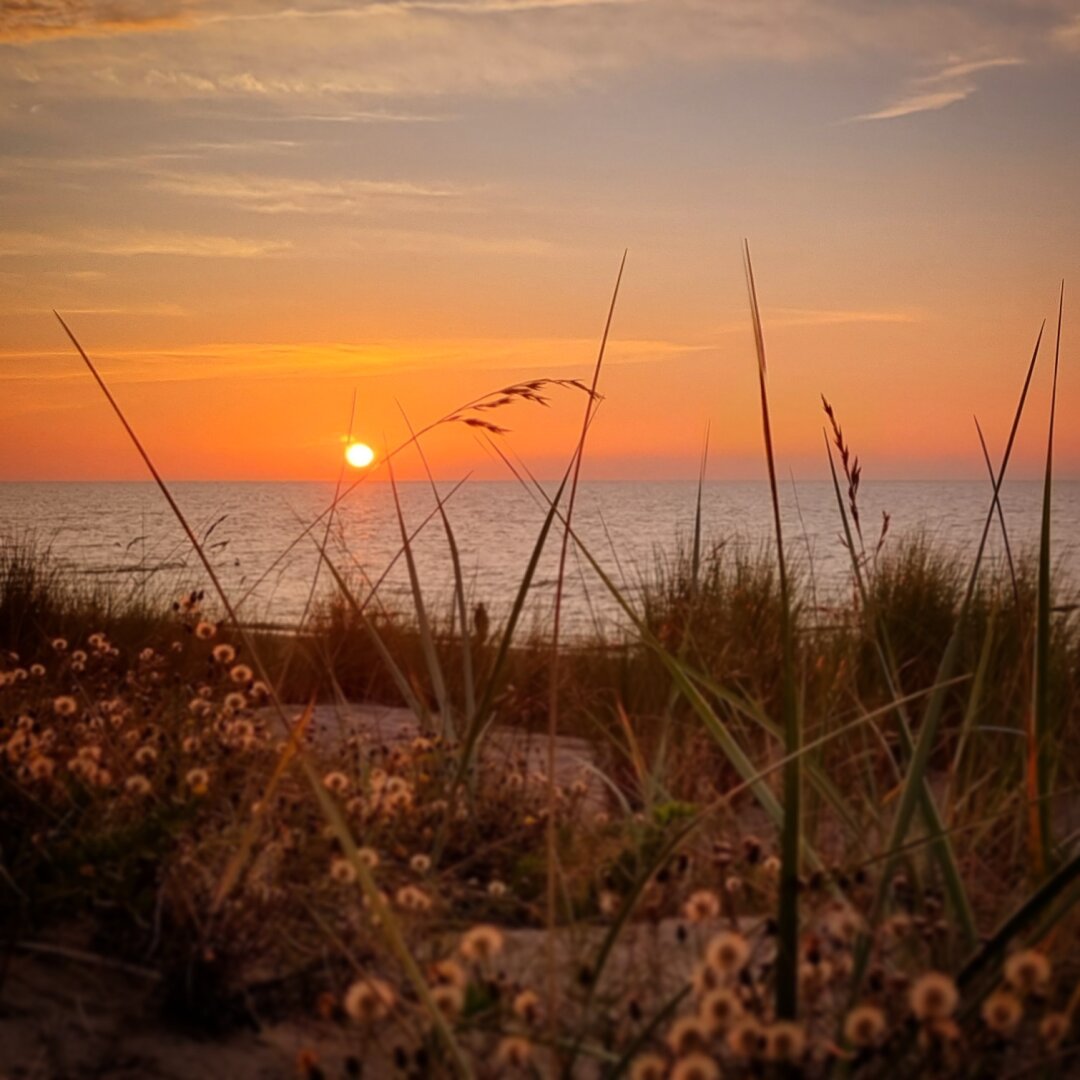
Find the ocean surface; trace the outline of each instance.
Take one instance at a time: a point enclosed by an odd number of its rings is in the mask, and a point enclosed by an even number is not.
[[[331,483],[175,483],[174,493],[244,619],[294,626],[308,607],[310,595],[324,599],[335,589],[333,578],[319,559],[319,543],[361,597],[385,574],[377,593],[388,608],[410,608],[410,587],[392,489],[387,483],[360,483],[327,519],[302,535],[329,508],[335,490]],[[0,483],[0,539],[32,542],[74,577],[119,589],[171,597],[207,584],[204,572],[158,490],[150,483],[26,483]],[[582,484],[574,513],[575,529],[606,572],[631,596],[660,560],[671,559],[692,538],[696,490],[693,482],[609,482]],[[546,509],[541,500],[514,483],[441,484],[471,604],[483,601],[495,620],[509,609],[541,529]],[[864,484],[859,499],[868,548],[876,542],[884,510],[892,517],[885,548],[920,531],[944,547],[968,554],[974,550],[989,508],[989,483],[916,481]],[[849,588],[849,565],[831,483],[807,482],[781,490],[788,557],[811,579],[822,604]],[[706,542],[724,540],[732,551],[754,552],[771,543],[773,518],[766,485],[757,483],[711,482],[704,488],[703,519]],[[447,541],[429,484],[399,484],[402,516],[412,544],[426,602],[436,614],[447,614],[453,579]],[[564,607],[564,628],[573,635],[621,625],[618,608],[596,575],[571,544]],[[1080,583],[1080,481],[1055,484],[1053,555],[1058,574]],[[1004,488],[1002,502],[1014,552],[1034,552],[1038,542],[1042,490],[1038,482],[1015,481]],[[561,537],[556,527],[548,539],[529,600],[529,619],[541,624],[550,618]],[[1001,532],[996,522],[991,532],[990,559],[1002,558]]]

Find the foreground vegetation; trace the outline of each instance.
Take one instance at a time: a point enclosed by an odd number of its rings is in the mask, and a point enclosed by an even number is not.
[[[785,558],[779,520],[772,555],[743,559],[700,536],[632,597],[615,587],[573,533],[573,500],[601,364],[585,394],[582,438],[501,625],[470,628],[452,526],[441,516],[458,590],[445,620],[427,610],[402,519],[402,551],[414,590],[409,613],[380,612],[322,555],[336,595],[296,636],[257,634],[236,623],[225,591],[185,594],[167,611],[77,589],[35,552],[9,547],[0,558],[0,914],[12,944],[45,941],[75,920],[87,929],[90,958],[154,969],[168,1014],[213,1030],[304,1010],[345,1036],[350,1055],[332,1061],[317,1043],[298,1062],[304,1075],[532,1075],[708,1078],[723,1075],[1051,1075],[1076,1069],[1080,973],[1076,689],[1079,636],[1072,597],[1052,588],[1050,570],[1051,424],[1042,543],[1033,557],[992,566],[982,560],[990,528],[1007,529],[995,505],[1039,350],[1035,349],[1002,463],[993,466],[983,544],[967,563],[921,540],[863,539],[858,506],[859,466],[827,404],[839,520],[851,563],[847,600],[822,611]],[[529,638],[520,628],[540,549],[558,540],[577,549],[625,614],[628,635],[613,642],[560,641],[561,580],[549,634]],[[349,700],[399,704],[410,718],[389,737],[361,725],[316,735],[318,709],[348,713]],[[507,388],[444,417],[501,436],[484,410],[538,398],[545,382]],[[777,504],[761,332],[751,278],[767,461]],[[589,739],[592,760],[568,776],[557,751],[566,734]],[[537,730],[546,755],[499,751],[507,728]]]

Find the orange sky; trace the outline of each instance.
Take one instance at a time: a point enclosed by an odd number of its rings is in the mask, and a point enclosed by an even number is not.
[[[1060,0],[872,5],[836,0],[704,4],[698,0],[385,0],[370,4],[32,1],[0,14],[0,285],[0,479],[137,478],[142,468],[50,312],[58,308],[95,358],[165,475],[177,478],[325,478],[336,474],[353,391],[357,392],[356,434],[379,449],[404,437],[399,404],[420,427],[471,398],[524,378],[588,378],[623,247],[630,251],[601,388],[606,400],[589,440],[591,477],[692,477],[706,425],[711,425],[711,475],[757,477],[762,471],[753,354],[739,246],[750,237],[763,309],[778,452],[798,476],[822,476],[820,392],[831,397],[870,476],[981,476],[973,413],[1000,449],[1040,321],[1054,314],[1059,279],[1080,280],[1080,151],[1070,110],[1080,88],[1080,7]],[[519,405],[498,415],[510,446],[544,476],[559,472],[580,427],[581,396],[556,390],[549,409]],[[1080,474],[1080,398],[1067,293],[1058,469]],[[505,475],[469,431],[455,425],[426,443],[439,475]],[[1016,467],[1038,473],[1050,364],[1040,371]]]

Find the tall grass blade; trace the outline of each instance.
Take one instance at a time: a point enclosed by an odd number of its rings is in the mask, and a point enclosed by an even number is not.
[[[1021,607],[1021,600],[1017,576],[1008,531],[1000,499],[995,492],[995,504],[1001,529],[1002,537],[1017,614],[1019,615]],[[994,471],[992,462],[982,429],[977,417],[974,420],[988,473],[992,486],[994,479]]]
[[[548,991],[547,996],[552,1038],[556,1036],[557,975],[554,934],[557,920],[558,834],[559,820],[556,775],[556,744],[557,740],[560,664],[559,640],[567,555],[569,550],[570,534],[586,440],[597,399],[597,389],[627,256],[624,250],[616,279],[586,401],[581,430],[572,460],[572,470],[556,579],[552,630],[547,733],[547,772],[548,802],[546,826],[546,869],[547,875],[546,904]]]
[[[1049,670],[1051,639],[1051,518],[1053,451],[1063,309],[1064,285],[1062,281],[1060,294],[1043,490],[1038,570],[1033,700],[1029,727],[1027,775],[1029,800],[1036,800],[1030,819],[1032,847],[1039,876],[1044,875],[1052,863],[1052,824],[1048,796],[1050,791],[1052,766],[1049,736],[1052,721],[1049,685]]]
[[[800,868],[802,756],[798,754],[801,735],[798,704],[796,696],[793,617],[784,551],[779,497],[766,382],[766,357],[762,326],[748,242],[744,242],[744,259],[758,365],[761,416],[776,538],[782,625],[782,715],[785,754],[789,759],[783,774],[783,815],[778,914],[778,947],[776,985],[776,1009],[778,1017],[791,1020],[796,1015],[798,990],[798,897]]]
[[[433,691],[440,713],[440,733],[445,739],[453,730],[453,716],[445,682],[423,596],[418,573],[405,521],[392,462],[387,459],[387,466],[408,574],[421,645]]]
[[[475,695],[472,651],[460,554],[453,529],[438,491],[427,457],[404,409],[399,405],[404,420],[412,437],[437,503],[437,508],[442,522],[450,553],[454,578],[454,594],[461,634],[462,669],[465,721],[467,727],[475,711]]]

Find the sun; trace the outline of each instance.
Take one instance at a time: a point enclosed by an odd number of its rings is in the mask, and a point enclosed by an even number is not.
[[[347,463],[355,468],[366,468],[375,460],[375,454],[371,447],[361,442],[353,442],[348,445],[345,452]]]

